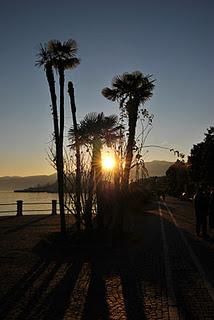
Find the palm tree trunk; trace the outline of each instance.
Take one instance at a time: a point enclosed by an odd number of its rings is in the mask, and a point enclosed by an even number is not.
[[[47,65],[46,68],[46,75],[49,86],[50,93],[51,97],[52,105],[53,120],[54,126],[54,132],[56,151],[56,166],[57,170],[58,188],[58,192],[60,207],[61,227],[61,233],[64,234],[66,233],[65,220],[64,218],[63,220],[64,204],[64,196],[63,189],[59,187],[64,184],[62,183],[63,179],[62,177],[63,171],[61,170],[61,166],[60,147],[60,139],[59,130],[58,119],[57,104],[57,100],[55,90],[55,84],[53,72],[51,65]],[[62,199],[62,194],[63,196],[63,202]],[[62,207],[62,203],[63,205],[63,210]]]
[[[65,80],[64,73],[64,69],[65,68],[61,67],[59,69],[59,77],[60,95],[60,141],[63,148],[63,144],[64,126],[64,84]]]
[[[128,119],[129,133],[127,146],[126,151],[126,155],[124,173],[122,179],[122,187],[123,191],[128,191],[129,185],[129,180],[131,164],[133,156],[133,150],[135,142],[135,135],[137,120],[137,113],[138,109],[134,107],[129,113],[128,115]]]
[[[114,188],[115,192],[118,192],[120,189],[120,158],[116,152],[115,153],[115,158],[116,162],[115,160],[114,176]]]
[[[59,151],[59,157],[58,178],[58,188],[59,200],[60,212],[61,228],[63,233],[66,233],[65,208],[64,210],[64,167],[63,150],[64,130],[64,70],[63,68],[59,68],[59,75],[60,95],[60,114],[59,143],[59,147],[58,145]]]
[[[65,234],[66,232],[66,223],[65,219],[64,200],[64,178],[63,159],[63,150],[61,145],[60,144],[59,154],[58,158],[59,160],[57,176],[58,176],[58,190],[59,200],[60,214],[61,230],[62,234]]]
[[[92,150],[92,154],[91,169],[89,177],[88,192],[87,200],[86,201],[84,213],[85,217],[86,230],[89,231],[92,229],[92,212],[93,202],[94,184],[94,179],[95,165],[95,161],[94,150]]]
[[[101,148],[102,144],[100,140],[99,139],[94,142],[94,146],[93,147],[95,151],[95,181],[96,187],[97,207],[97,215],[98,227],[99,229],[103,229],[104,224],[103,209],[102,189],[102,178],[101,159]]]
[[[59,128],[58,123],[57,104],[57,100],[55,90],[55,82],[52,67],[48,65],[46,67],[46,75],[49,86],[50,93],[51,97],[52,105],[52,112],[53,116],[54,130],[55,144],[58,145],[59,141]]]
[[[70,98],[71,109],[73,121],[74,133],[75,137],[76,155],[76,203],[77,223],[77,229],[80,230],[81,218],[81,170],[80,148],[78,140],[77,132],[78,126],[77,128],[76,112],[76,108],[74,94],[74,90],[73,85],[71,81],[69,81],[68,86],[68,91]]]

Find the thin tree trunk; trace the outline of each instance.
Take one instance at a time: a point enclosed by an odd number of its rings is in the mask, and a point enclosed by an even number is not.
[[[103,209],[102,189],[102,178],[101,159],[101,145],[102,147],[101,141],[97,140],[96,140],[93,147],[95,151],[95,181],[96,187],[97,207],[97,215],[98,227],[99,229],[103,229],[104,224]]]
[[[128,118],[129,132],[128,141],[126,151],[126,155],[124,173],[122,179],[122,188],[124,191],[128,191],[129,187],[129,180],[131,164],[133,156],[133,150],[135,142],[135,135],[137,119],[137,108],[132,108],[135,110],[130,111],[129,114]]]
[[[77,131],[78,130],[76,116],[76,108],[74,94],[74,90],[73,85],[71,81],[69,81],[68,86],[68,92],[70,97],[71,111],[73,120],[74,134],[75,138],[76,156],[76,203],[77,223],[77,229],[80,230],[81,216],[81,168],[80,148],[78,140]]]
[[[55,82],[52,68],[51,66],[47,66],[46,69],[46,76],[48,81],[51,98],[52,104],[52,110],[53,118],[54,130],[55,144],[58,145],[59,141],[59,130],[58,121],[57,104],[57,100],[55,90]]]
[[[129,180],[131,165],[132,160],[133,156],[133,150],[135,142],[135,135],[137,119],[137,108],[132,108],[128,113],[128,120],[129,132],[128,141],[126,149],[126,155],[124,172],[122,178],[122,189],[121,187],[122,194],[121,192],[119,196],[120,200],[119,199],[120,203],[118,215],[118,219],[116,229],[117,227],[118,232],[123,232],[124,219],[126,211],[126,207],[128,199],[129,184]]]
[[[92,155],[91,168],[89,179],[88,194],[86,202],[85,207],[84,213],[85,217],[86,230],[88,230],[88,231],[92,229],[92,212],[93,202],[94,184],[94,177],[95,167],[94,163],[95,163],[94,151],[92,151]]]
[[[64,127],[64,84],[65,80],[64,73],[64,68],[60,67],[62,68],[59,68],[59,76],[60,94],[60,141],[63,149]]]
[[[64,70],[63,68],[59,68],[59,75],[60,95],[60,128],[59,149],[59,165],[58,182],[59,202],[60,210],[61,228],[63,233],[66,233],[65,209],[64,206],[64,163],[63,150],[64,130]]]
[[[64,184],[62,183],[63,179],[62,177],[63,171],[61,171],[61,167],[60,146],[60,138],[58,120],[57,104],[57,100],[55,90],[55,83],[54,78],[53,71],[51,66],[47,66],[46,69],[46,76],[48,81],[50,92],[52,104],[53,121],[54,125],[54,132],[56,151],[56,166],[57,170],[58,188],[58,192],[60,207],[61,228],[61,233],[64,234],[66,233],[65,220],[65,216],[63,219],[64,207],[64,195],[63,191],[64,190],[59,187]],[[62,194],[63,196],[63,202],[62,199]],[[63,205],[63,210],[62,207],[62,203]]]
[[[58,175],[58,191],[59,199],[60,215],[61,227],[61,231],[64,235],[66,232],[66,223],[65,218],[64,201],[64,178],[63,161],[63,149],[60,148],[59,156]]]

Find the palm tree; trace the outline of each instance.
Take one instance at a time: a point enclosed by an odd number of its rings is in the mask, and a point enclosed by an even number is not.
[[[63,143],[64,125],[64,86],[65,78],[64,74],[65,70],[72,69],[76,67],[80,62],[80,60],[76,57],[77,49],[77,45],[75,40],[69,39],[69,40],[62,43],[60,41],[56,40],[50,40],[48,43],[48,48],[51,54],[53,67],[56,69],[59,75],[60,97],[60,139]]]
[[[62,43],[56,40],[50,40],[49,42],[44,44],[45,45],[40,45],[40,51],[37,57],[36,65],[40,66],[44,66],[51,96],[53,114],[54,128],[54,133],[56,148],[56,163],[58,182],[58,190],[60,210],[61,226],[61,232],[66,234],[66,228],[64,206],[64,174],[63,151],[64,120],[64,73],[65,69],[74,68],[80,61],[75,57],[77,49],[76,43],[73,39]],[[53,68],[55,68],[59,75],[60,97],[60,123],[58,119],[57,100],[55,88],[55,82]]]
[[[128,131],[129,129],[128,140],[126,150],[125,166],[123,175],[122,180],[122,187],[124,191],[128,189],[131,164],[133,156],[133,150],[135,143],[135,135],[139,108],[140,104],[144,104],[147,100],[151,98],[155,80],[151,80],[151,75],[143,75],[140,71],[136,71],[131,73],[125,73],[119,76],[116,76],[112,81],[112,88],[105,87],[102,91],[103,96],[110,100],[114,101],[118,101],[120,104],[120,108],[125,109],[128,116]]]
[[[60,183],[61,187],[60,190],[61,206],[60,211],[64,212],[64,173],[63,154],[64,127],[64,91],[65,75],[64,77],[65,70],[72,69],[78,65],[80,61],[76,56],[77,50],[77,46],[76,41],[70,39],[62,43],[57,40],[52,40],[48,43],[52,58],[53,67],[55,68],[59,75],[60,99],[60,130],[59,134],[60,164]]]
[[[101,197],[102,193],[102,180],[101,157],[101,150],[104,143],[105,143],[109,146],[113,140],[118,138],[117,130],[118,132],[119,128],[117,125],[117,116],[115,115],[106,116],[102,113],[88,113],[85,117],[80,123],[77,132],[79,143],[92,146],[92,158],[91,162],[88,193],[88,197],[85,209],[86,225],[89,230],[91,227],[91,215],[93,195],[94,186],[96,190],[97,202],[97,215],[100,227],[102,224],[102,201]],[[69,139],[72,141],[75,135],[74,127],[69,130]]]

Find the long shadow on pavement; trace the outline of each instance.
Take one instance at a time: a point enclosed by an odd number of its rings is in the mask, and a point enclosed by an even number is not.
[[[160,224],[160,218],[156,210],[146,213],[133,216],[127,224],[130,230],[125,234],[122,240],[115,239],[107,246],[100,244],[95,249],[92,244],[90,248],[74,247],[67,242],[55,240],[47,241],[41,241],[33,251],[40,257],[40,261],[26,274],[16,284],[0,301],[1,305],[0,318],[5,319],[63,319],[69,306],[74,289],[84,263],[88,263],[90,267],[90,282],[85,297],[81,318],[83,320],[112,319],[112,311],[120,319],[122,303],[118,300],[122,299],[125,310],[126,319],[131,320],[146,319],[146,315],[150,314],[154,318],[164,318],[168,308],[164,266],[162,238]],[[198,293],[190,291],[197,289],[198,277],[195,271],[190,268],[189,256],[174,224],[164,218],[166,234],[172,261],[173,281],[179,305],[184,314],[183,319],[193,319],[198,311],[195,305],[194,294]],[[213,249],[199,241],[189,234],[187,234],[188,241],[200,255],[204,255],[204,262],[214,267],[214,258],[210,260]],[[106,280],[110,281],[114,290],[112,304],[109,304]],[[118,296],[118,283],[114,284],[114,279],[120,279],[121,296]],[[209,272],[211,277],[213,271],[208,267]]]
[[[49,215],[45,216],[44,215],[41,217],[33,217],[32,215],[31,219],[32,220],[26,223],[21,222],[23,223],[22,224],[15,227],[9,229],[4,232],[4,236],[5,235],[19,231],[33,224],[46,219],[50,219],[52,216]]]
[[[40,257],[40,261],[34,265],[32,269],[27,272],[3,297],[0,302],[0,318],[3,319],[62,319],[68,304],[73,289],[82,266],[82,259],[72,259],[69,255],[65,255],[65,251],[61,252],[60,253],[59,248],[55,247],[55,243],[47,245],[42,241],[34,250]]]

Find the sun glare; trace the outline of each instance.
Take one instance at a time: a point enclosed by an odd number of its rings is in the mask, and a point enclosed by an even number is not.
[[[105,154],[104,156],[103,154],[102,161],[102,167],[106,170],[112,170],[115,166],[115,160],[113,156],[109,154]]]

